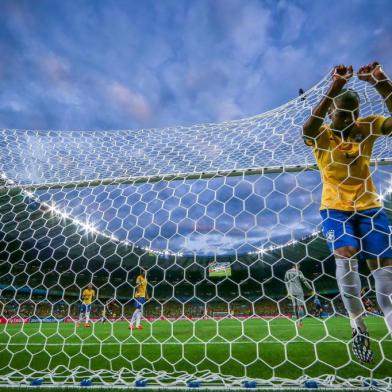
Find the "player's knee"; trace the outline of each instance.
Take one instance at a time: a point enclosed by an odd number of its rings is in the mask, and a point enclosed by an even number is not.
[[[338,249],[335,250],[335,256],[343,258],[347,258],[347,259],[351,258],[358,253],[358,251],[355,247],[349,246],[345,246],[347,247],[342,247]]]
[[[374,271],[380,268],[392,267],[392,258],[381,258],[379,259],[368,259],[367,262],[368,266],[371,271]]]
[[[348,285],[341,282],[340,286],[341,290],[342,293],[347,297],[354,298],[358,298],[358,291],[356,287],[352,285]]]

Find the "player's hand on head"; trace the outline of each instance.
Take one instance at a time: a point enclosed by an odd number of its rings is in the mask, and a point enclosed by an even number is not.
[[[353,75],[354,72],[353,69],[352,65],[346,66],[342,64],[334,67],[332,71],[332,79],[334,84],[342,88]]]
[[[380,64],[377,62],[373,62],[373,63],[365,65],[359,68],[357,72],[357,77],[361,80],[368,82],[374,85],[381,81],[387,80],[388,78],[386,74],[383,71]]]

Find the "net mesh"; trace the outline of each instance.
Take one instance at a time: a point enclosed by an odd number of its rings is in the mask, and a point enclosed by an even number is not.
[[[375,301],[374,283],[364,265],[360,265],[361,283],[369,289],[364,298],[368,306],[368,322],[375,359],[372,364],[360,364],[351,351],[351,329],[335,280],[334,261],[320,232],[319,208],[322,185],[312,152],[301,139],[302,125],[321,96],[326,93],[330,81],[327,77],[305,94],[277,109],[251,118],[224,123],[132,131],[68,131],[0,130],[0,245],[1,290],[0,382],[4,384],[39,383],[73,384],[86,381],[101,385],[179,386],[288,387],[310,385],[311,379],[323,386],[369,386],[385,389],[391,386],[392,345],[382,314]],[[372,177],[390,215],[391,167],[391,138],[378,138],[373,150]],[[292,301],[286,294],[285,273],[294,263],[299,265],[311,289],[304,287],[304,326],[300,329]],[[361,97],[361,116],[388,113],[383,101],[374,88],[354,78],[349,84]],[[142,310],[141,329],[127,329],[134,310],[140,267],[147,271],[147,301]],[[87,321],[85,309],[80,310],[84,289],[91,283],[95,292]],[[312,291],[317,293],[322,307],[316,305]],[[211,274],[211,265],[220,266]]]

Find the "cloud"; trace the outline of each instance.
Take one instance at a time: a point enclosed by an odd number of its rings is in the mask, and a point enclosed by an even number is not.
[[[277,8],[282,14],[279,21],[281,28],[281,38],[284,43],[291,43],[299,38],[306,20],[306,14],[304,10],[303,10],[292,2],[289,2],[285,0],[282,0],[278,2]]]
[[[152,115],[152,109],[149,104],[146,97],[139,93],[134,92],[124,85],[118,82],[109,82],[106,87],[107,94],[114,104],[124,112],[128,114],[130,118],[135,119],[139,121],[144,122],[151,119]]]
[[[370,58],[378,58],[388,71],[391,65],[389,53],[391,28],[385,7],[377,3],[369,7],[361,3],[352,8],[346,3],[333,2],[327,6],[320,1],[304,7],[302,3],[283,0],[273,3],[242,0],[225,0],[189,2],[121,3],[109,0],[96,6],[89,0],[77,6],[71,2],[47,1],[43,0],[40,7],[34,7],[28,2],[20,3],[4,0],[1,7],[4,12],[0,13],[0,49],[7,61],[0,68],[4,83],[0,92],[0,101],[7,101],[11,93],[15,94],[28,110],[21,112],[10,110],[0,115],[0,126],[33,127],[101,128],[154,127],[205,122],[213,122],[254,115],[282,104],[295,96],[299,87],[308,88],[320,79],[336,61],[362,62]],[[112,80],[112,86],[101,88],[103,80]],[[330,19],[334,20],[335,29],[329,29]]]
[[[69,64],[58,56],[54,55],[55,54],[51,53],[41,58],[41,63],[42,69],[45,73],[47,77],[54,81],[58,83],[62,83],[68,80],[69,72]]]
[[[15,99],[11,99],[7,102],[4,102],[0,103],[0,109],[3,110],[12,111],[10,112],[19,113],[24,112],[26,109],[26,105],[22,102]]]
[[[229,120],[241,118],[243,116],[243,112],[239,105],[229,99],[225,99],[227,100],[221,100],[215,103],[216,104],[215,109],[216,117],[219,122],[227,121]]]
[[[237,10],[236,21],[231,32],[234,45],[235,54],[238,59],[242,59],[242,61],[247,62],[260,55],[267,45],[268,37],[268,30],[271,24],[270,11],[266,8],[261,7],[259,3],[251,2],[242,7]]]

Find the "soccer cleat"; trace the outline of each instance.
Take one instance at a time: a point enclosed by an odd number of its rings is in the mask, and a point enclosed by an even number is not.
[[[304,327],[302,326],[304,325],[302,320],[301,320],[297,322],[297,326],[300,328]]]
[[[360,361],[364,363],[369,363],[373,361],[374,355],[370,347],[369,333],[366,331],[362,332],[360,328],[358,330],[354,329],[353,332],[353,337],[352,350],[356,358]]]
[[[86,323],[85,326],[87,328],[89,328],[91,325],[88,323]]]
[[[145,328],[141,325],[137,326],[136,328],[141,330],[141,329]]]
[[[129,325],[128,329],[133,330],[136,328],[132,325]]]

